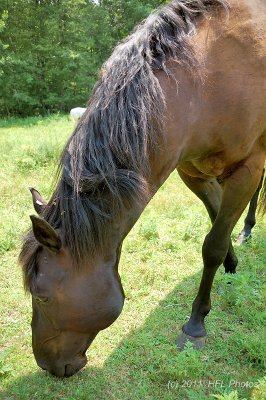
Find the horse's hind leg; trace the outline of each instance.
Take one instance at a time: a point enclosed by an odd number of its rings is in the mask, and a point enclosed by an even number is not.
[[[178,169],[178,172],[181,178],[189,189],[200,199],[201,199],[205,206],[212,222],[213,223],[216,217],[221,203],[222,195],[222,188],[214,177],[208,180],[204,180],[199,178],[192,177],[186,174],[182,171]],[[233,248],[231,241],[230,242],[229,249],[225,259],[223,263],[225,268],[225,273],[235,273],[238,261]]]
[[[237,242],[238,244],[242,244],[246,242],[247,240],[251,235],[251,231],[254,226],[255,226],[256,222],[256,212],[259,194],[262,187],[264,175],[265,170],[264,169],[260,183],[256,191],[251,200],[249,207],[248,213],[245,219],[244,223],[244,227],[238,237]]]
[[[187,340],[193,341],[196,347],[202,347],[206,333],[204,323],[204,319],[211,309],[211,305],[210,294],[215,274],[218,268],[225,260],[230,244],[230,239],[231,233],[236,223],[252,197],[259,183],[264,165],[265,157],[265,153],[257,153],[251,155],[232,175],[225,180],[223,190],[221,205],[211,230],[205,239],[202,250],[204,267],[199,290],[192,307],[192,312],[189,320],[183,327],[183,332],[178,341],[178,347],[183,347]]]

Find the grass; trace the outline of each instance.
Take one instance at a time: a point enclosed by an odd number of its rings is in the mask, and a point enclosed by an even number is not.
[[[35,186],[46,197],[50,196],[57,160],[63,145],[74,127],[65,117],[56,116],[43,119],[35,118],[0,122],[1,197],[0,204],[0,399],[9,400],[79,400],[98,399],[135,400],[218,399],[223,400],[266,399],[265,361],[265,293],[266,229],[265,218],[256,224],[251,243],[236,249],[240,262],[237,276],[224,276],[222,267],[217,274],[212,293],[213,310],[207,320],[209,335],[207,347],[199,353],[189,346],[180,354],[175,347],[175,341],[184,322],[189,316],[191,305],[199,283],[202,265],[201,256],[202,241],[210,226],[204,207],[181,182],[176,173],[172,175],[152,201],[125,241],[120,266],[120,271],[126,295],[126,301],[123,313],[116,323],[97,337],[88,353],[89,363],[85,369],[67,380],[56,379],[38,368],[32,355],[30,326],[31,312],[30,298],[24,294],[20,269],[17,264],[21,235],[29,226],[29,214],[33,213],[28,186]],[[234,231],[234,239],[241,227],[241,220]]]

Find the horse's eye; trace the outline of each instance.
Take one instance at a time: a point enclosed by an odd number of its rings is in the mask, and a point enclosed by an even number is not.
[[[34,299],[40,303],[48,303],[49,299],[48,297],[44,297],[37,296],[33,297],[36,298]]]

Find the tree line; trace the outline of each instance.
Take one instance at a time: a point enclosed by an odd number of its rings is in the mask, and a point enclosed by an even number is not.
[[[66,112],[75,106],[85,106],[89,98],[92,89],[98,77],[98,71],[102,64],[109,56],[114,46],[132,30],[134,26],[165,1],[160,0],[28,0],[1,0],[0,5],[0,117],[15,116],[42,115],[59,111]]]

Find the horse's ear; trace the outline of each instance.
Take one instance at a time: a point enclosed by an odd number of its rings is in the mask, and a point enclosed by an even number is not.
[[[50,224],[46,221],[45,220],[34,215],[31,215],[30,218],[32,222],[32,226],[34,235],[37,241],[41,244],[46,247],[50,250],[56,252],[60,250],[62,246],[62,243],[60,237]]]
[[[32,195],[33,205],[36,212],[40,215],[44,210],[47,204],[47,203],[42,197],[38,191],[34,188],[30,187],[29,189]]]

